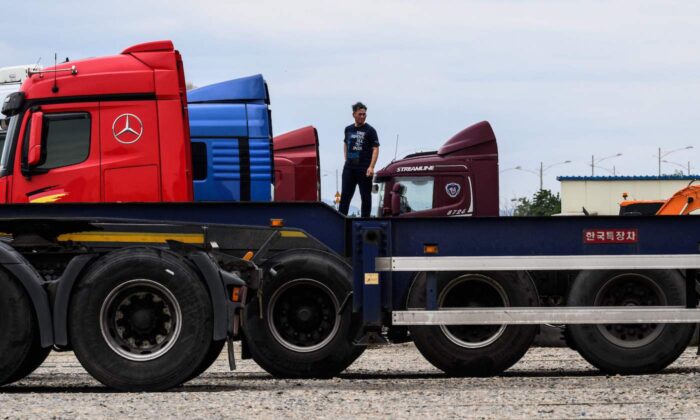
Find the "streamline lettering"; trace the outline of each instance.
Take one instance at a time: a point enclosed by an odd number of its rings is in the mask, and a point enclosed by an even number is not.
[[[412,172],[429,171],[433,171],[434,169],[434,165],[426,165],[422,166],[415,166],[401,167],[397,168],[397,172]]]

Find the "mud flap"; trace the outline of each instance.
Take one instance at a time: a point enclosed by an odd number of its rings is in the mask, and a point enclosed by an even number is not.
[[[233,339],[232,337],[228,337],[227,340],[227,349],[229,365],[230,371],[234,371],[236,369],[235,356],[234,350]]]

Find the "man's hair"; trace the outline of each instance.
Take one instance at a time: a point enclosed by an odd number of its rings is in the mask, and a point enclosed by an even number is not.
[[[367,109],[366,104],[365,106],[362,102],[358,102],[352,105],[352,107],[353,113],[359,111],[357,110],[363,109],[366,111]]]

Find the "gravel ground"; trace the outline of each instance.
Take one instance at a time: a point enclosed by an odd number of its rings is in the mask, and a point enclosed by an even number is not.
[[[111,393],[95,381],[84,371],[71,353],[54,353],[33,375],[0,391],[0,418],[51,417],[87,418],[100,417],[200,417],[287,418],[429,417],[508,418],[651,418],[698,418],[700,414],[700,363],[692,348],[662,374],[630,377],[600,375],[571,350],[563,348],[534,348],[515,366],[502,376],[491,378],[447,378],[425,361],[411,344],[371,348],[341,377],[328,380],[275,380],[250,361],[239,361],[237,372],[229,373],[224,355],[206,373],[182,387],[166,393]]]

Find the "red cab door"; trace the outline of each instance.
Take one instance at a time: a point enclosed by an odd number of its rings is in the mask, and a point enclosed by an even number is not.
[[[41,106],[40,110],[43,114],[41,129],[41,157],[38,164],[31,168],[27,168],[27,160],[29,141],[32,128],[32,115],[27,115],[24,119],[20,135],[21,140],[17,149],[12,179],[11,201],[17,203],[27,202],[34,203],[73,202],[101,202],[99,109],[98,102],[85,102],[48,105]]]
[[[105,202],[161,202],[159,127],[158,112],[155,101],[151,100],[141,101],[112,101],[100,102],[102,166],[103,196]],[[168,158],[183,161],[180,156],[166,149],[163,154]],[[175,139],[181,141],[182,137]]]

